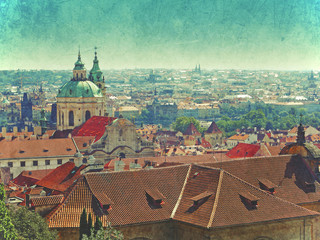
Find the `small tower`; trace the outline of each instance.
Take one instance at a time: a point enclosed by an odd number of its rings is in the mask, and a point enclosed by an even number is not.
[[[305,133],[304,128],[302,124],[302,114],[300,114],[300,123],[298,128],[297,137],[297,143],[298,145],[302,145],[306,142],[305,137]]]
[[[97,85],[101,91],[102,94],[104,98],[104,103],[106,100],[106,92],[105,83],[105,79],[101,70],[100,69],[99,65],[99,61],[97,57],[97,47],[95,47],[95,56],[93,62],[93,66],[91,70],[90,69],[89,80],[91,81]],[[106,114],[106,103],[104,107],[104,111]]]
[[[47,120],[45,116],[45,110],[43,109],[41,109],[41,117],[39,121],[40,123],[41,129],[41,133],[42,135],[46,132],[47,128]]]
[[[75,63],[75,66],[73,70],[73,79],[71,80],[77,81],[86,80],[86,70],[84,66],[84,62],[83,64],[81,60],[80,48],[79,47],[78,59]]]

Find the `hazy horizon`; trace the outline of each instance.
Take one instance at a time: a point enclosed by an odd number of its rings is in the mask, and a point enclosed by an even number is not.
[[[175,0],[144,0],[136,1],[114,0],[102,1],[68,0],[36,0],[28,2],[21,0],[0,0],[0,70],[34,69],[53,70],[65,70],[72,69],[77,58],[79,44],[81,48],[81,55],[87,69],[91,69],[95,45],[97,49],[101,69],[180,69],[191,69],[200,63],[202,69],[214,70],[262,70],[307,71],[311,69],[318,70],[320,65],[320,2],[316,0],[305,1],[299,0],[286,1],[242,0]]]

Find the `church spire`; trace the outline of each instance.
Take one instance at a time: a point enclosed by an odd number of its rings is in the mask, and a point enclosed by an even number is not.
[[[79,46],[78,59],[75,63],[75,66],[73,70],[73,80],[77,80],[75,81],[81,80],[85,80],[86,78],[86,70],[84,66],[84,64],[81,59],[80,47]]]
[[[99,61],[97,57],[97,47],[93,48],[95,49],[95,56],[93,62],[93,66],[91,70],[90,71],[90,75],[89,80],[90,80],[97,84],[97,82],[101,82],[103,79],[103,75],[101,70],[100,69],[99,65]]]
[[[306,142],[305,137],[305,133],[304,128],[302,124],[302,114],[300,114],[300,123],[298,128],[297,139],[297,143],[298,145],[302,145]]]

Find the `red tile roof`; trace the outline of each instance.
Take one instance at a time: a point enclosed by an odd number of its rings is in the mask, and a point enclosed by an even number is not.
[[[30,199],[31,203],[31,205],[35,207],[42,206],[53,205],[57,205],[61,203],[64,198],[65,197],[61,194],[59,195],[49,196],[45,196],[33,197]]]
[[[206,133],[222,133],[222,132],[214,121],[213,121],[209,127],[206,131]]]
[[[72,132],[72,136],[95,136],[95,142],[99,140],[103,135],[105,131],[105,127],[114,121],[117,118],[112,117],[94,116],[93,116],[83,124],[80,126],[75,128]]]
[[[72,162],[68,162],[58,167],[49,174],[42,179],[40,181],[36,182],[36,185],[61,192],[63,192],[67,190],[74,182],[76,180],[80,177],[80,173],[82,169],[86,167],[85,165],[81,165],[80,167],[76,167],[74,163]]]
[[[297,204],[316,202],[320,199],[320,192],[313,192],[309,190],[305,183],[308,182],[315,182],[314,177],[309,168],[302,158],[289,155],[279,155],[281,156],[248,158],[244,159],[230,161],[226,161],[218,163],[205,163],[205,165],[221,168],[242,179],[256,187],[260,188],[259,179],[265,178],[277,186],[275,189],[275,196]]]
[[[27,185],[28,187],[33,185],[44,177],[52,171],[54,170],[52,169],[47,169],[43,170],[38,170],[26,171],[22,171],[15,179],[11,180],[16,184],[20,186],[24,186]]]
[[[11,158],[17,158],[19,159],[24,158],[37,157],[60,156],[67,156],[76,154],[76,149],[72,140],[73,139],[65,138],[63,139],[40,139],[36,140],[6,141],[0,141],[0,159]]]
[[[227,153],[226,155],[231,158],[240,158],[251,157],[255,156],[255,154],[259,151],[260,147],[259,145],[250,144],[244,143],[238,143],[237,145],[228,152]]]
[[[106,173],[91,173],[84,176],[74,185],[61,204],[52,211],[47,217],[49,228],[78,228],[80,217],[84,207],[94,218],[97,214],[105,227],[109,220],[113,226],[123,226],[123,225],[165,221],[171,219],[206,228],[223,227],[260,222],[312,216],[319,216],[318,212],[311,211],[276,197],[256,187],[221,169],[192,164],[147,170]],[[163,200],[162,204],[156,205],[148,200],[150,189],[156,192],[154,198]],[[252,200],[258,200],[258,206],[251,206],[241,198],[245,194]],[[104,204],[111,205],[107,210],[100,207]]]

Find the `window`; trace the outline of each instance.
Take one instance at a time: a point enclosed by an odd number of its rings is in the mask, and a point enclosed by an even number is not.
[[[90,119],[91,118],[91,114],[89,110],[88,109],[85,113],[85,117],[86,121]]]
[[[85,163],[87,163],[87,158],[83,158],[82,162]]]
[[[50,160],[45,160],[45,165],[50,165]]]
[[[21,167],[25,167],[25,161],[21,161],[20,164]]]
[[[38,161],[33,161],[33,166],[38,166]]]
[[[71,162],[74,162],[74,159],[73,158],[68,160]]]
[[[13,178],[13,174],[10,174],[10,180],[14,179]]]
[[[8,162],[8,167],[13,167],[13,162]]]
[[[57,159],[57,164],[60,165],[62,164],[62,159]]]
[[[69,111],[69,126],[74,126],[74,115],[73,111]]]

